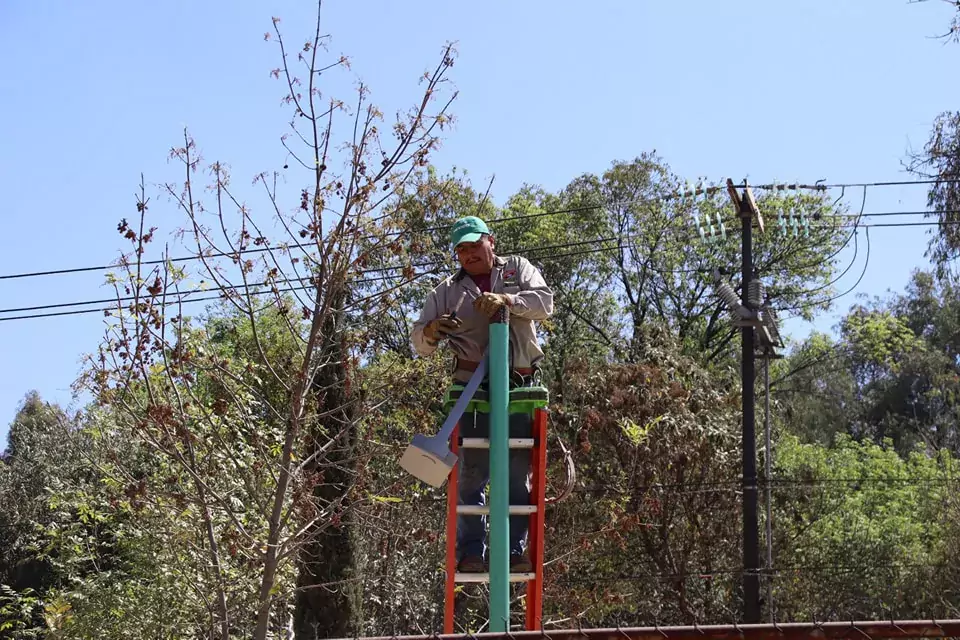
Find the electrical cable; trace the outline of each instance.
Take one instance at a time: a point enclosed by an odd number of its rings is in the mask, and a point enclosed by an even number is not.
[[[105,304],[109,302],[117,302],[116,298],[42,305],[4,309],[0,310],[0,313],[10,313],[79,306],[84,306],[92,304]],[[73,269],[26,273],[0,276],[1,279],[47,275],[116,268],[116,265],[105,267],[86,267]],[[619,236],[610,236],[610,237],[532,248],[526,251],[531,253],[545,250],[571,247],[623,239]],[[412,265],[402,265],[365,269],[360,273],[371,273],[405,269],[411,267],[434,267],[443,265],[444,261],[436,261],[432,262],[418,263]],[[15,320],[57,316],[74,315],[107,310],[105,309],[94,309],[48,314],[42,314],[4,318],[0,318],[0,321],[7,320]],[[927,223],[894,223],[854,224],[854,231],[859,227],[867,228],[872,227],[890,227],[925,226],[940,225],[938,221]],[[647,265],[651,270],[664,274],[708,272],[707,268],[665,270]],[[791,307],[784,307],[779,310],[788,310],[804,308],[826,303],[848,294],[849,291],[827,300],[808,303]],[[621,247],[582,251],[559,255],[555,257],[564,257],[590,254],[604,251],[619,250]],[[170,258],[170,262],[200,259],[194,256]],[[167,260],[153,260],[140,263],[144,265],[153,265],[164,264]],[[543,212],[530,215],[537,216],[570,211],[568,210],[559,210],[552,212]],[[184,302],[216,299],[209,297],[205,297]],[[643,245],[624,245],[624,248],[638,248]],[[732,227],[728,232],[735,233],[740,229]],[[894,215],[898,212],[881,212],[885,215]],[[834,252],[834,256],[845,247],[845,243],[840,249]],[[259,248],[255,251],[264,251],[268,249]],[[132,297],[120,300],[125,301],[134,299]],[[641,234],[635,234],[627,237],[636,237]],[[224,257],[234,255],[224,253]],[[864,274],[861,274],[858,284],[862,279]],[[181,295],[191,295],[191,291]],[[853,232],[846,242],[854,236]],[[520,216],[512,219],[522,218],[527,216]],[[214,257],[213,254],[204,257]],[[241,288],[241,284],[234,288]],[[578,208],[578,210],[588,208]],[[870,214],[860,214],[865,216]]]
[[[804,190],[823,191],[829,189],[863,187],[879,187],[942,184],[951,184],[960,183],[960,178],[942,178],[933,179],[902,181],[889,181],[828,184],[824,183],[804,184],[800,183],[778,184],[771,183],[765,184],[749,185],[751,189],[766,190],[776,190],[780,191],[787,190]],[[738,188],[743,185],[733,185]]]
[[[588,240],[516,249],[511,252],[529,255],[534,259],[543,259],[536,256],[536,253],[605,242],[639,238],[643,234],[631,234],[626,236],[612,236]],[[24,307],[0,309],[0,314],[51,309],[57,308],[132,301],[138,299],[134,296],[64,303],[54,303]],[[442,267],[447,262],[440,260],[426,262],[365,269],[356,272],[361,274],[386,272],[412,268]],[[613,247],[559,254],[550,257],[556,258],[590,254],[605,251],[617,250],[621,248],[639,248],[646,245],[627,244]],[[267,286],[270,282],[262,282],[254,284],[228,286],[214,288],[221,291]],[[706,268],[694,269],[685,269],[663,270],[650,266],[651,270],[669,274],[684,272],[708,272]],[[290,278],[278,281],[282,284],[309,281],[308,277]],[[383,278],[368,278],[354,281],[358,283],[377,281],[400,276],[390,276]],[[207,290],[192,290],[180,294],[182,297]],[[158,261],[146,261],[141,264],[164,264],[163,260]],[[681,238],[681,240],[688,240],[692,238]],[[266,291],[257,293],[270,293]]]
[[[864,267],[857,281],[846,291],[840,294],[821,300],[784,307],[776,307],[776,311],[786,311],[804,309],[811,307],[830,303],[847,295],[854,291],[862,281],[866,274],[870,259],[871,245],[869,233],[869,227],[872,225],[865,225],[865,230],[867,243]],[[797,295],[803,295],[802,293]]]
[[[750,188],[768,190],[801,189],[822,191],[829,188],[868,187],[880,187],[902,185],[946,183],[956,183],[960,180],[927,180],[920,181],[820,184],[813,185],[797,184],[791,187],[784,185],[750,185]],[[536,218],[559,214],[593,210],[616,204],[628,204],[664,202],[677,197],[671,194],[657,199],[649,200],[628,201],[582,206],[537,213],[506,217],[487,221],[490,224]],[[0,275],[0,280],[4,280],[110,270],[118,265],[100,265]],[[946,210],[929,212],[882,212],[869,215],[902,215],[950,213],[960,213]],[[241,254],[254,254],[272,250],[278,247],[258,247],[241,250]],[[174,263],[197,260],[199,256],[181,256],[168,259]],[[429,227],[417,233],[435,232],[451,227],[453,224]],[[231,257],[235,252],[214,252],[204,257]],[[306,248],[314,245],[311,243],[295,243],[287,246],[289,248]],[[151,260],[140,263],[146,265],[156,265],[163,264],[164,260]],[[706,193],[713,193],[726,187],[711,187]],[[388,236],[406,234],[403,230],[384,234]]]
[[[94,271],[103,271],[117,268],[121,265],[114,264],[60,269],[0,275],[0,280],[19,279],[52,275],[61,275]],[[542,217],[567,213],[573,213],[601,208],[607,205],[589,205],[496,219],[486,221],[490,224]],[[166,259],[148,260],[142,261],[141,265],[150,266],[161,265],[168,261],[175,263],[200,260],[201,256],[180,256]],[[267,252],[273,250],[281,250],[281,247],[257,247],[240,250],[239,255],[253,254]],[[238,252],[211,252],[201,257],[204,259],[222,257],[235,257]],[[292,243],[284,246],[289,249],[313,247],[315,243]],[[415,233],[424,233],[451,228],[451,224],[434,227],[430,227]],[[396,235],[402,235],[406,231],[398,231],[382,234],[387,236]],[[364,236],[368,238],[376,236]]]
[[[78,310],[4,317],[0,317],[0,322],[18,320],[24,320],[95,313],[103,313],[115,310],[117,306]],[[620,250],[627,247],[642,247],[646,245],[622,245],[617,247],[604,247],[551,255],[534,259],[548,262],[554,259],[612,251]],[[135,300],[133,296],[123,298],[103,299],[106,301],[89,301],[36,306],[36,310],[69,306],[79,306],[102,303]],[[174,304],[216,300],[221,299],[221,294],[187,299],[183,298],[199,291],[195,290],[181,293],[179,299],[165,303],[169,306]],[[279,293],[308,290],[312,288],[308,286],[277,289]],[[223,291],[242,289],[245,285],[234,285],[233,287],[213,288],[209,291]],[[359,282],[379,281],[387,279],[403,277],[398,275],[360,280]],[[271,290],[256,292],[252,292],[253,295],[263,295],[273,292]],[[1,309],[0,313],[10,313],[18,311],[18,309]],[[531,251],[551,249],[553,247],[540,247]],[[440,261],[426,264],[439,265],[445,264]],[[417,274],[415,279],[429,274]],[[285,282],[294,282],[299,279],[291,279]],[[571,243],[570,246],[584,243]],[[19,308],[23,310],[28,308]]]
[[[803,295],[817,292],[825,289],[833,285],[845,276],[855,263],[858,252],[858,240],[857,242],[858,231],[857,226],[863,216],[863,211],[865,207],[867,196],[867,190],[864,186],[860,211],[857,216],[850,234],[845,242],[825,260],[818,263],[826,263],[831,260],[849,245],[850,240],[854,238],[855,246],[854,255],[846,269],[840,275],[829,282],[819,287],[803,292],[799,292],[795,295]],[[812,268],[817,264],[810,264],[807,268]]]

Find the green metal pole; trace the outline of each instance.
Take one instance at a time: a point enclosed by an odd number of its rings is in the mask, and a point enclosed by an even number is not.
[[[502,633],[508,631],[509,619],[509,514],[508,467],[509,449],[508,444],[509,370],[509,333],[508,312],[505,308],[494,317],[489,327],[490,425],[490,571],[490,612],[489,631]]]

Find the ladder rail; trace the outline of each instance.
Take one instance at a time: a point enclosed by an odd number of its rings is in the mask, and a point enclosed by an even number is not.
[[[525,629],[531,631],[542,630],[543,578],[545,524],[545,502],[547,435],[547,409],[537,408],[534,413],[533,434],[536,444],[533,450],[531,463],[532,469],[531,502],[535,509],[530,515],[530,522],[528,538],[529,542],[530,557],[534,570],[534,579],[527,583]]]
[[[456,571],[457,567],[456,548],[457,528],[458,482],[460,464],[458,462],[454,469],[449,475],[447,485],[446,549],[445,605],[444,610],[444,634],[450,634],[454,632],[455,598],[456,594]],[[455,454],[459,454],[459,436],[460,424],[454,428],[450,442],[451,451]]]
[[[535,630],[542,629],[543,577],[545,505],[547,409],[536,408],[533,415],[532,438],[510,439],[510,448],[529,448],[531,452],[531,480],[530,505],[514,505],[511,509],[511,514],[529,514],[528,543],[527,547],[534,570],[530,573],[510,573],[510,583],[526,582],[525,613],[525,630]],[[481,583],[489,581],[489,573],[465,574],[457,572],[456,544],[458,513],[476,514],[489,512],[489,507],[459,505],[458,485],[460,466],[459,461],[448,477],[447,492],[445,598],[443,634],[454,634],[457,583]],[[459,438],[459,423],[454,430],[450,442],[450,450],[458,455],[460,448],[487,448],[490,440],[479,438]]]

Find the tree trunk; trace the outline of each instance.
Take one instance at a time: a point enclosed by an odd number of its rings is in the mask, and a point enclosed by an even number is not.
[[[332,437],[337,441],[315,464],[314,470],[323,474],[314,490],[314,497],[320,505],[338,504],[333,521],[316,524],[318,530],[309,533],[300,552],[294,618],[295,636],[298,640],[353,636],[357,614],[356,587],[350,580],[354,577],[355,553],[347,493],[356,476],[355,444],[356,436],[353,421],[356,411],[351,402],[352,397],[346,351],[343,342],[339,314],[333,313],[323,332],[326,342],[321,357],[325,365],[319,371],[314,382],[320,413],[325,416],[314,432],[313,446],[321,446]]]

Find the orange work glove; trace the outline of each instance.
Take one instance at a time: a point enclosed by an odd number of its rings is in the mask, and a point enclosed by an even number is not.
[[[474,308],[477,312],[492,318],[501,308],[512,306],[513,300],[509,295],[505,294],[489,293],[482,293],[473,303]]]
[[[445,314],[430,322],[425,326],[423,332],[426,339],[430,342],[434,344],[447,335],[455,333],[461,328],[462,322],[459,318],[453,317],[449,314]]]

